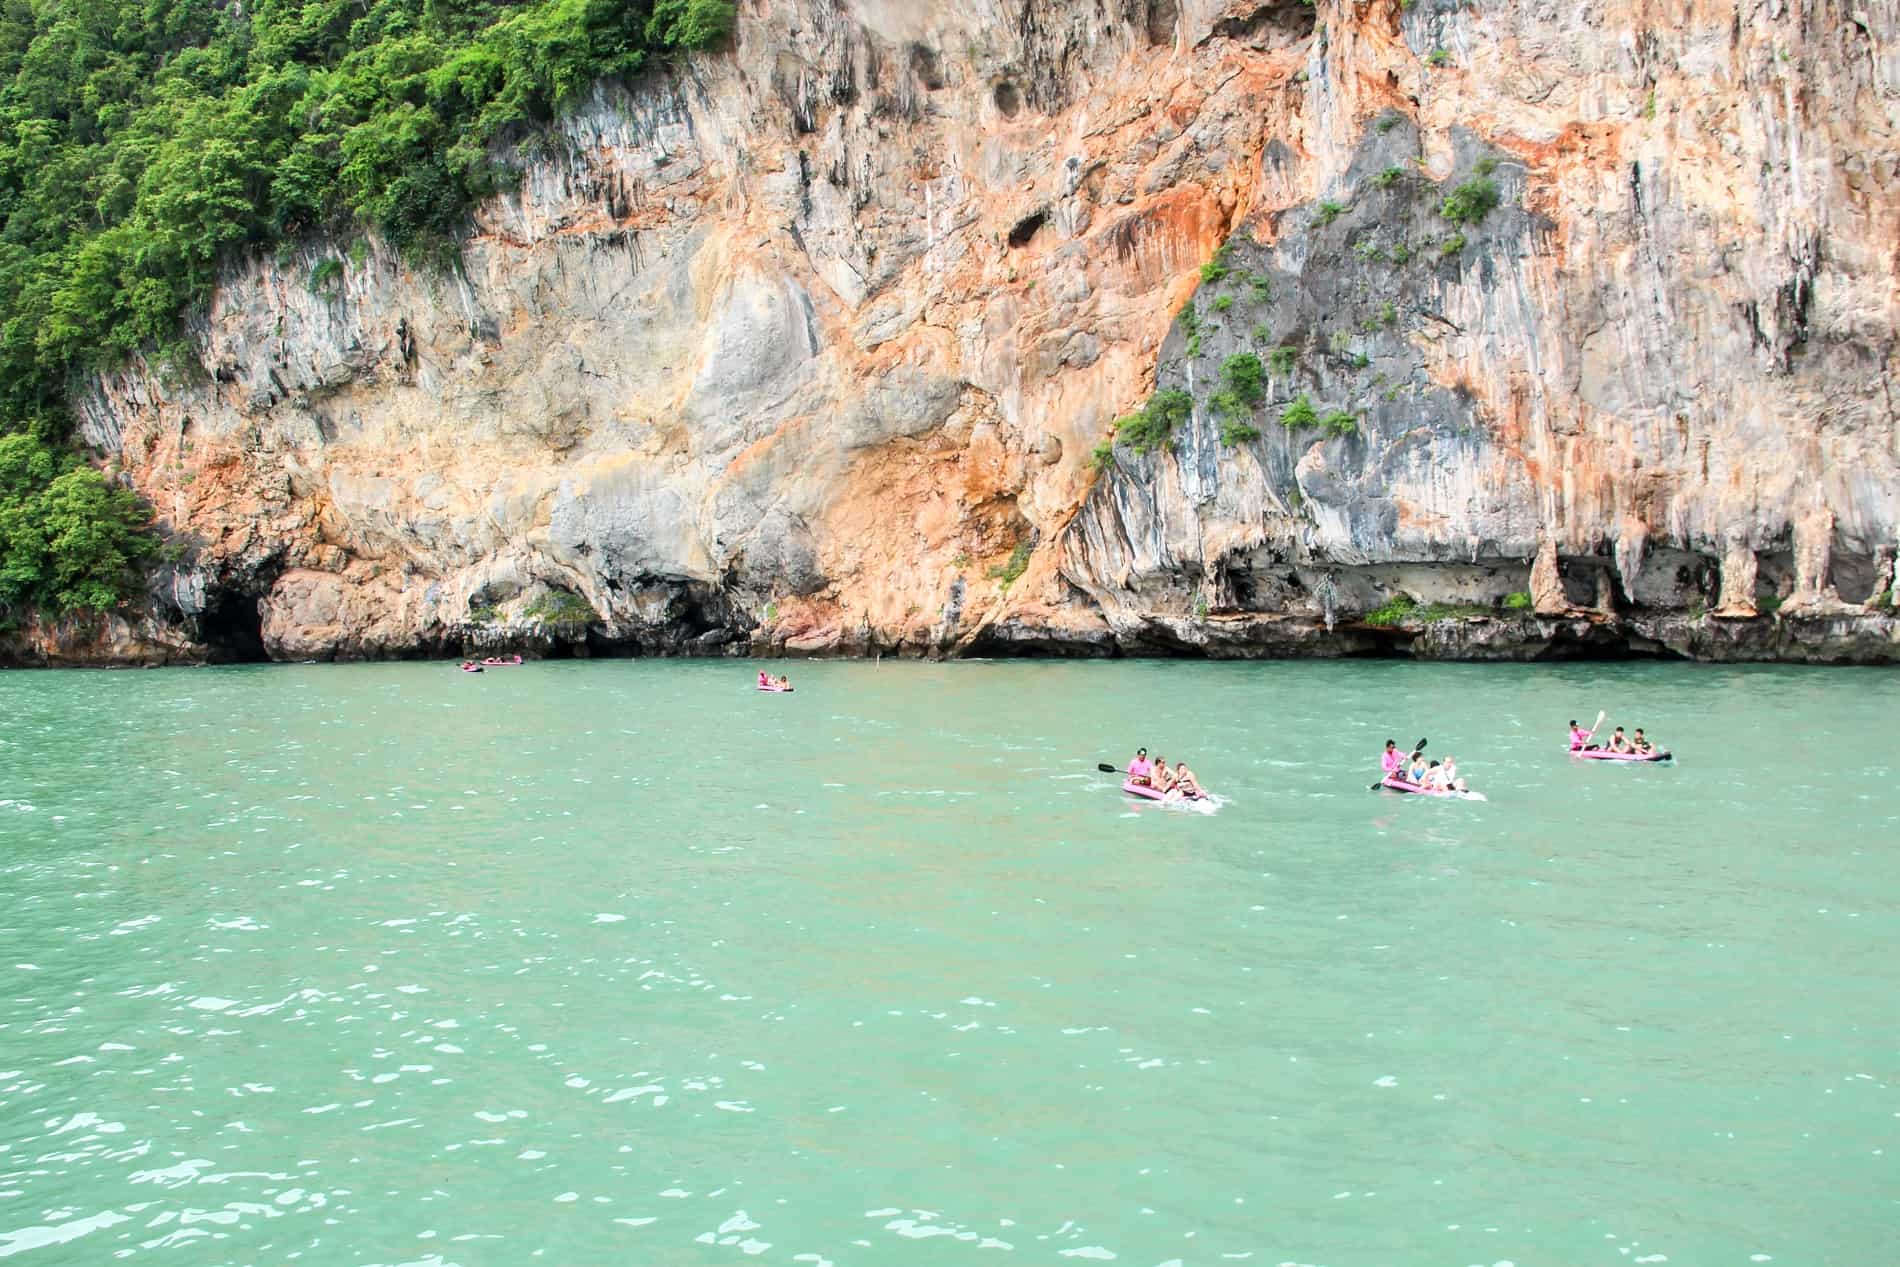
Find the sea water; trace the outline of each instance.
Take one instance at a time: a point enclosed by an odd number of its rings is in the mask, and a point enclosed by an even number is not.
[[[30,1263],[361,1264],[1037,1263],[1406,1265],[1887,1264],[1900,1260],[1900,757],[1894,737],[1900,678],[1878,671],[1642,665],[1434,666],[1405,663],[787,664],[795,694],[759,694],[750,662],[542,662],[470,676],[439,664],[0,675],[0,1247]],[[1189,763],[1225,803],[1205,818],[1131,800],[1096,763],[1125,764],[1136,746]],[[1383,740],[1424,738],[1490,800],[1453,803],[1370,791]],[[1603,710],[1678,754],[1673,767],[1569,760],[1564,728]]]

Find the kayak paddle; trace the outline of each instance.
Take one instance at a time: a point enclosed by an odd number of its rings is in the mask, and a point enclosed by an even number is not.
[[[1102,772],[1109,773],[1121,773],[1118,767],[1105,763],[1097,763],[1097,769]]]

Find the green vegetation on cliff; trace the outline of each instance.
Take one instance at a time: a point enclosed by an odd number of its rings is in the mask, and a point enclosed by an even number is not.
[[[164,349],[176,343],[181,317],[207,297],[221,267],[239,255],[312,236],[372,228],[413,260],[447,261],[473,204],[507,184],[506,150],[550,124],[558,108],[604,76],[632,74],[655,56],[721,41],[733,27],[735,0],[261,0],[251,6],[203,0],[0,0],[0,433],[30,436],[34,453],[14,455],[26,475],[0,489],[0,518],[11,524],[63,479],[68,493],[98,476],[76,472],[60,448],[68,426],[63,403],[77,373],[111,364],[137,347]],[[9,553],[0,600],[105,607],[128,592],[122,547],[87,553],[76,542],[116,537],[129,521],[104,485],[67,504],[87,533],[47,532],[43,565]],[[68,565],[80,567],[84,580],[59,579]]]

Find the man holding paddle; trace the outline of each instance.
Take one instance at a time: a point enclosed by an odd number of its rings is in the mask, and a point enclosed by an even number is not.
[[[1607,713],[1600,711],[1589,730],[1582,730],[1575,719],[1570,721],[1569,749],[1573,752],[1586,750],[1591,739],[1604,720]]]

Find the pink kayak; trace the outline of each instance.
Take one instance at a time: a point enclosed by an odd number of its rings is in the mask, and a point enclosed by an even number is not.
[[[1148,785],[1125,781],[1121,790],[1128,794],[1155,801],[1166,801],[1170,795]],[[1175,801],[1198,801],[1206,799],[1206,793],[1199,793],[1192,796],[1175,797]]]
[[[1599,749],[1572,749],[1569,753],[1572,757],[1582,759],[1627,762],[1664,762],[1673,760],[1672,754],[1667,751],[1644,753],[1625,753]]]
[[[1391,775],[1374,786],[1374,790],[1383,789],[1401,793],[1414,794],[1431,797],[1482,801],[1487,799],[1482,793],[1433,788]]]
[[[771,693],[791,693],[796,689],[788,686],[781,687],[779,686],[759,686],[755,688],[760,692]]]

